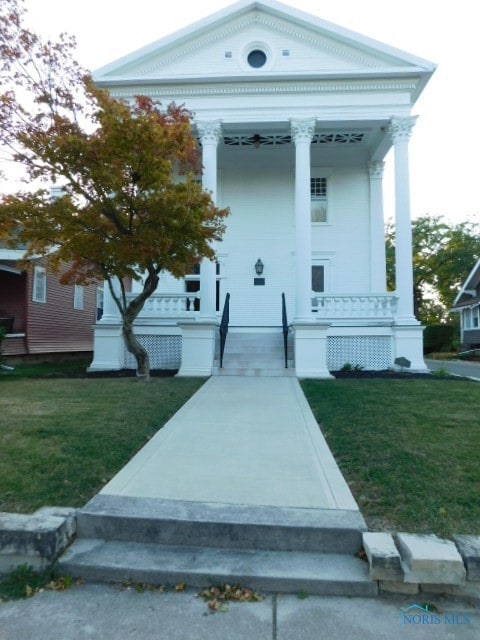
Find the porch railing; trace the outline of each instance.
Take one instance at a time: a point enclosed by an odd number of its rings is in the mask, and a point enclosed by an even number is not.
[[[194,293],[155,293],[147,300],[138,318],[147,317],[154,318],[195,317],[199,314],[195,309],[195,301],[200,299],[200,292]],[[134,298],[136,294],[127,294],[127,300]]]
[[[397,301],[397,297],[393,294],[345,294],[335,295],[314,293],[312,296],[312,309],[315,311],[318,318],[327,319],[342,319],[346,320],[353,319],[386,320],[393,319],[396,313]]]
[[[285,295],[286,294],[282,293],[282,329],[284,345],[285,368],[288,368],[288,324],[286,306]]]
[[[220,368],[224,367],[223,366],[223,358],[226,340],[228,332],[229,318],[229,303],[230,295],[228,292],[226,295],[222,317],[219,329],[220,335]]]

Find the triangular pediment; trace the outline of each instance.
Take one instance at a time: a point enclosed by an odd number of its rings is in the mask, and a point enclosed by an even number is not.
[[[341,28],[271,0],[263,2],[240,2],[192,26],[148,46],[97,71],[93,76],[99,84],[107,86],[112,83],[158,82],[185,81],[194,82],[228,80],[263,80],[285,78],[357,77],[431,74],[435,68],[433,64]],[[255,63],[248,55],[253,51],[260,51],[265,56]]]

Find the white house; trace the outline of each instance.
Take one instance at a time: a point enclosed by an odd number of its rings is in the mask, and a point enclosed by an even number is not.
[[[215,343],[226,294],[230,293],[230,320],[224,368],[228,369],[229,344],[235,346],[245,368],[260,368],[261,353],[255,345],[277,342],[282,349],[282,292],[285,296],[292,351],[290,364],[298,376],[327,377],[347,363],[374,370],[392,367],[397,356],[409,359],[413,370],[426,370],[422,353],[422,328],[413,314],[408,142],[416,121],[411,109],[434,70],[434,64],[271,0],[254,2],[243,0],[107,66],[94,73],[95,82],[121,100],[143,93],[163,103],[184,103],[194,114],[195,126],[202,152],[204,184],[220,206],[231,210],[224,239],[216,248],[218,262],[203,261],[198,271],[179,281],[166,274],[136,323],[137,334],[148,348],[152,367],[180,368],[180,375],[209,375],[214,371]],[[134,365],[122,344],[118,315],[105,286],[104,316],[95,328],[95,355],[90,369],[113,369]],[[396,292],[386,291],[382,178],[385,156],[393,145],[395,166]]]

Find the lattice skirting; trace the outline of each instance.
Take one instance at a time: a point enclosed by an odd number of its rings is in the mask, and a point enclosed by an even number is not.
[[[150,368],[153,370],[170,370],[179,369],[181,364],[181,359],[182,339],[180,335],[138,335],[136,336],[140,343],[147,351],[150,361]],[[136,369],[136,363],[135,358],[125,348],[125,367],[129,369]]]
[[[327,366],[330,371],[338,371],[347,363],[353,366],[358,365],[367,370],[383,370],[392,367],[392,338],[388,336],[329,336],[327,339]]]

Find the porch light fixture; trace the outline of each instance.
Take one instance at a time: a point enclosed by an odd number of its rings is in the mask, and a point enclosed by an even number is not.
[[[264,266],[264,265],[260,259],[260,257],[255,264],[255,270],[257,275],[259,276],[263,274]]]

